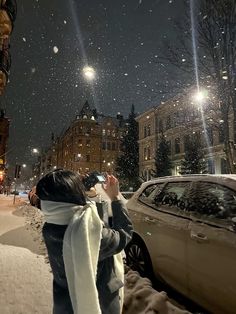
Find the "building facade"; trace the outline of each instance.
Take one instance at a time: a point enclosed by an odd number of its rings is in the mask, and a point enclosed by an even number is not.
[[[224,131],[221,125],[222,121],[216,104],[210,103],[207,99],[205,103],[194,102],[189,95],[182,95],[176,97],[149,110],[138,116],[136,120],[139,124],[139,158],[140,162],[139,166],[141,174],[149,180],[154,169],[155,171],[155,160],[156,150],[159,144],[161,134],[163,133],[170,147],[170,157],[173,163],[172,175],[179,175],[181,162],[184,158],[184,154],[186,149],[187,140],[189,136],[195,136],[200,139],[204,151],[204,155],[208,166],[208,172],[217,174],[224,173],[228,173],[226,162],[226,158],[224,150]],[[233,115],[229,112],[230,137],[233,142]]]
[[[5,115],[3,110],[1,110],[0,115],[0,185],[2,185],[6,175],[6,165],[7,161],[6,159],[7,147],[7,143],[9,135],[9,126],[10,122],[9,120]]]
[[[119,114],[115,117],[103,116],[97,114],[96,109],[93,109],[88,102],[86,102],[74,120],[63,134],[57,138],[52,137],[52,143],[50,147],[46,152],[42,154],[41,159],[40,176],[53,169],[60,168],[86,173],[96,170],[102,172],[114,172],[116,167],[116,161],[120,151],[120,142],[124,131],[125,123],[123,117]]]

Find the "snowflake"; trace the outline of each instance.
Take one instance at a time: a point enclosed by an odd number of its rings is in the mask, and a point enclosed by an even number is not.
[[[57,46],[55,46],[53,47],[53,51],[56,55],[57,54],[59,50]]]
[[[21,39],[25,42],[26,42],[26,38],[24,37]]]

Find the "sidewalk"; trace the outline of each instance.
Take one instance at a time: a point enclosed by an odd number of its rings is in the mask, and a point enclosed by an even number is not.
[[[49,269],[49,265],[45,263],[45,257],[32,252],[38,246],[34,242],[24,223],[25,217],[17,217],[11,213],[17,208],[12,205],[13,197],[9,196],[7,197],[0,195],[0,202],[0,268],[1,272],[0,279],[0,314],[31,314],[35,313],[46,314],[51,314],[52,310],[52,277]],[[26,247],[32,248],[32,251]]]

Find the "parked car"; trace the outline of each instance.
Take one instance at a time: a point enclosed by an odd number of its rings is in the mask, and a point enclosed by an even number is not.
[[[122,196],[126,199],[128,200],[129,199],[133,196],[134,192],[132,191],[121,191]]]
[[[236,175],[192,175],[186,176],[166,177],[143,183],[126,204],[134,224],[134,231],[133,238],[126,248],[126,256],[128,265],[139,271],[141,275],[158,277],[175,289],[203,307],[213,313],[236,313],[236,272],[235,268],[236,258]]]

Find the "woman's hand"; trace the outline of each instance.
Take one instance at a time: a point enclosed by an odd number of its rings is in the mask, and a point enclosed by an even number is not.
[[[119,183],[117,179],[117,178],[112,175],[108,175],[107,174],[105,183],[102,185],[104,190],[111,200],[112,201],[118,200],[120,199],[119,194],[120,194],[119,187]]]

